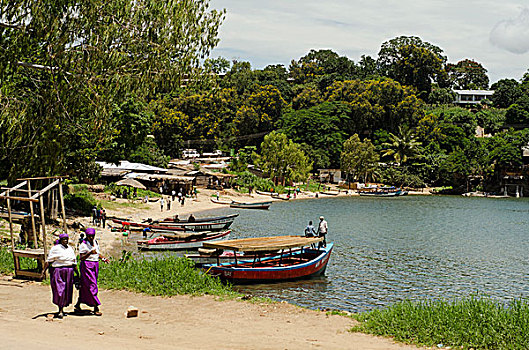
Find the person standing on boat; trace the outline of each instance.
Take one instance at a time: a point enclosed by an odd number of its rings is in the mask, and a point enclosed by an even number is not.
[[[326,236],[328,232],[328,226],[327,222],[322,215],[321,217],[320,215],[320,221],[318,231],[318,235],[319,237],[323,237],[323,241],[319,243],[319,247],[326,247]]]
[[[64,307],[70,305],[72,302],[74,279],[74,275],[78,276],[76,256],[73,248],[68,245],[69,235],[63,232],[59,237],[58,243],[50,249],[43,269],[42,278],[48,266],[50,269],[50,282],[53,298],[53,303],[58,306],[58,311],[57,318],[64,318]]]
[[[305,229],[305,237],[311,238],[312,237],[316,237],[316,233],[315,228],[312,221],[309,221],[309,223],[307,227]]]
[[[108,260],[100,254],[99,246],[95,238],[95,228],[88,228],[85,230],[86,238],[79,246],[80,264],[80,280],[81,280],[78,300],[74,308],[76,312],[81,312],[81,303],[82,303],[94,308],[93,314],[97,316],[102,315],[99,309],[100,302],[97,296],[98,292],[97,282],[99,269],[99,259],[108,262]]]

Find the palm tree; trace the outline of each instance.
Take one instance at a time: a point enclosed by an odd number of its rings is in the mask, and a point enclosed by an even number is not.
[[[417,141],[414,134],[411,129],[407,128],[408,127],[403,128],[399,125],[399,134],[398,136],[391,133],[389,135],[389,142],[383,143],[381,146],[385,148],[384,152],[383,157],[389,156],[393,156],[393,158],[398,165],[400,165],[410,159],[416,158],[419,152],[418,148],[421,144],[421,142]]]

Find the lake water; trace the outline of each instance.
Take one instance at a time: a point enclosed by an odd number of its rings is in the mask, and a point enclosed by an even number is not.
[[[255,237],[273,235],[301,234],[310,219],[317,225],[319,215],[324,215],[329,225],[327,240],[336,243],[325,276],[309,280],[275,284],[245,286],[237,287],[241,292],[285,301],[311,308],[327,308],[359,312],[385,306],[404,299],[419,300],[463,297],[477,293],[502,301],[529,297],[529,198],[509,199],[475,198],[435,196],[408,196],[397,198],[340,197],[284,202],[274,202],[269,211],[251,210],[237,210],[240,215],[232,226],[233,232],[230,238]],[[207,214],[223,214],[237,212],[233,209],[222,208]]]

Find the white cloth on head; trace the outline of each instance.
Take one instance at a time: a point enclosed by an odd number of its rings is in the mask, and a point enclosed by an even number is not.
[[[76,263],[76,256],[73,248],[69,246],[65,247],[61,244],[55,244],[50,250],[46,261],[51,264],[52,267],[61,267],[75,265]]]
[[[94,240],[94,245],[90,244],[91,243],[87,240],[83,240],[79,246],[79,253],[82,254],[87,253],[95,249],[97,253],[89,255],[85,260],[88,261],[99,261],[99,255],[100,253],[99,246],[96,240]]]

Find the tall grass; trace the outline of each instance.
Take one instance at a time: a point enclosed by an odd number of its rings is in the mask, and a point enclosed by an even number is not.
[[[13,255],[10,248],[3,246],[0,249],[0,274],[9,274],[14,273],[14,262]],[[34,259],[23,257],[19,257],[20,264],[22,269],[37,269],[37,261]],[[26,247],[15,247],[23,249]]]
[[[392,336],[395,340],[403,342],[430,346],[439,345],[457,347],[464,349],[529,349],[529,304],[522,300],[515,300],[505,305],[496,302],[489,298],[472,296],[461,300],[447,301],[399,302],[387,308],[360,314],[353,316],[362,323],[351,330],[385,336]]]
[[[193,262],[185,258],[179,258],[172,256],[165,256],[161,258],[133,260],[135,259],[124,259],[113,261],[109,265],[102,264],[99,277],[99,285],[104,288],[111,289],[122,289],[154,295],[169,296],[181,294],[188,294],[195,295],[208,294],[222,296],[237,296],[238,294],[232,290],[232,288],[223,284],[217,279],[205,274],[194,268]]]

